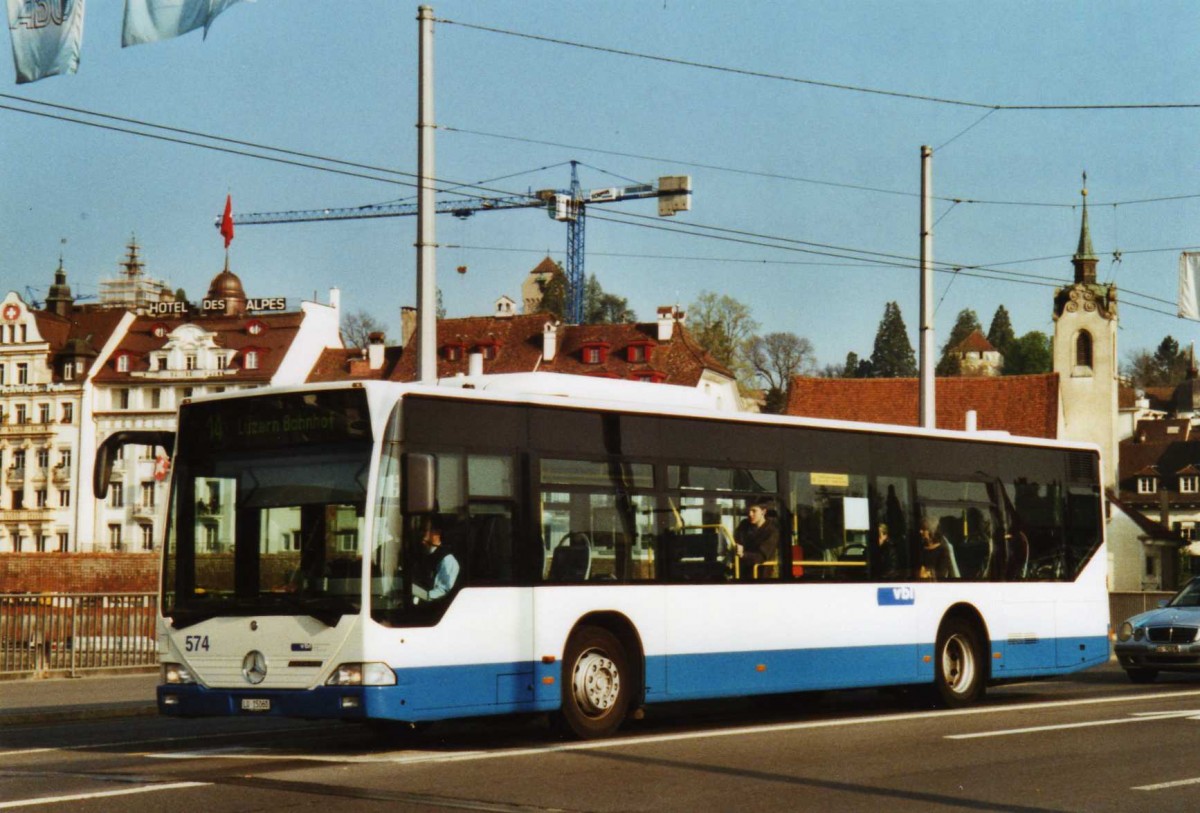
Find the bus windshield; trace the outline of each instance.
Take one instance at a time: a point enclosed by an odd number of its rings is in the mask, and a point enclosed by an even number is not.
[[[185,405],[181,411],[170,518],[164,557],[162,611],[178,628],[218,615],[280,614],[309,615],[329,625],[360,609],[362,550],[372,439],[365,392],[359,389],[276,394]]]

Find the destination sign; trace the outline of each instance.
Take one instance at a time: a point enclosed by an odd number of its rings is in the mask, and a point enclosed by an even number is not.
[[[258,396],[185,405],[181,413],[180,436],[181,447],[194,455],[200,449],[211,451],[264,449],[285,449],[303,445],[348,442],[369,442],[371,435],[369,413],[364,391],[357,389],[327,390],[311,393],[293,393]]]

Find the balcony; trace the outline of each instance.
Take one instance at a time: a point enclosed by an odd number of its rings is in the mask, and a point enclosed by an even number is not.
[[[15,523],[44,523],[53,521],[54,517],[54,509],[50,508],[38,508],[36,509],[26,509],[4,510],[4,517],[6,522]]]
[[[26,472],[24,467],[14,467],[9,468],[5,474],[5,482],[11,486],[23,484],[25,480],[25,476]]]
[[[67,467],[57,466],[52,471],[52,477],[53,483],[57,486],[69,485],[71,481],[71,470]]]
[[[150,506],[138,504],[133,507],[132,513],[135,520],[144,521],[148,522],[153,521],[156,515],[156,508],[150,504]]]

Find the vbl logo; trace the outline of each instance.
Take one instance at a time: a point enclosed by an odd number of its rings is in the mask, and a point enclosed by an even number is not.
[[[908,586],[902,586],[900,587],[884,587],[878,588],[877,597],[877,602],[879,606],[892,605],[913,605],[915,602],[915,588]]]

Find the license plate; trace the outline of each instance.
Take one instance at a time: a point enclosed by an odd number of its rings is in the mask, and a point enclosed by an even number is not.
[[[271,704],[270,699],[262,698],[243,698],[241,701],[241,708],[243,711],[258,712],[265,712],[270,710]]]
[[[1178,653],[1182,651],[1181,645],[1177,644],[1168,644],[1166,645],[1162,645],[1156,646],[1155,651],[1158,653]]]

